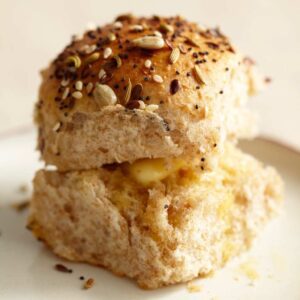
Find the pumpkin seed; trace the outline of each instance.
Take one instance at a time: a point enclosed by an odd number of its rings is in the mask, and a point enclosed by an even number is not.
[[[66,63],[69,64],[73,64],[76,69],[80,67],[81,65],[81,59],[78,57],[80,56],[74,55],[70,56],[69,55],[66,59]]]

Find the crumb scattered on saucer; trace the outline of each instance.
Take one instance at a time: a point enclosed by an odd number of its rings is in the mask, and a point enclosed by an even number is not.
[[[187,283],[187,288],[190,293],[193,293],[202,291],[202,288],[204,288],[200,285],[195,284],[193,281],[191,281]]]
[[[89,278],[84,284],[83,288],[85,289],[89,289],[92,288],[95,282],[96,281],[92,278]]]
[[[55,267],[56,270],[61,272],[68,273],[72,273],[73,271],[74,270],[70,269],[64,265],[62,264],[56,264]]]
[[[28,191],[29,190],[27,185],[25,184],[23,184],[19,186],[17,191],[22,194],[26,194]]]
[[[256,261],[250,260],[241,264],[240,264],[239,268],[239,272],[245,276],[250,280],[253,281],[258,279],[259,277],[259,275],[256,269],[255,262]]]
[[[14,208],[17,212],[21,212],[28,208],[29,206],[29,200],[27,199],[28,200],[23,200],[23,201],[12,204],[12,208]]]

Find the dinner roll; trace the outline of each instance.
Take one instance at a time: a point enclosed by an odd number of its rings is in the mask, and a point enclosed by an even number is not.
[[[226,139],[234,140],[239,137],[251,137],[254,133],[254,117],[245,107],[249,95],[255,93],[261,82],[254,71],[253,64],[242,56],[219,29],[208,29],[178,17],[165,18],[156,16],[148,18],[139,18],[129,15],[124,15],[117,18],[113,23],[88,31],[81,37],[75,37],[48,67],[42,71],[42,81],[36,108],[35,119],[39,129],[39,148],[46,163],[56,165],[59,170],[73,170],[97,168],[105,164],[130,162],[143,158],[171,157],[201,154],[207,156],[207,160],[221,152]]]

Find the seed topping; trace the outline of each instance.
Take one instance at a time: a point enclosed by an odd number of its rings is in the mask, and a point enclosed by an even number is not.
[[[153,74],[153,80],[158,83],[163,83],[163,78],[159,75],[155,74],[154,76]]]
[[[115,93],[110,86],[103,84],[96,83],[93,93],[94,99],[100,108],[105,107],[103,106],[114,105],[117,101],[117,97]]]
[[[160,37],[154,36],[143,36],[145,37],[138,38],[133,40],[132,43],[134,46],[145,49],[150,49],[152,50],[159,49],[163,48],[165,44],[164,40]]]
[[[204,83],[202,76],[202,72],[199,66],[197,65],[194,66],[194,71],[196,79],[200,85],[205,85],[205,81]]]
[[[126,105],[130,99],[131,98],[132,88],[132,84],[130,79],[129,77],[128,82],[126,89],[124,100],[124,105]]]
[[[68,64],[72,64],[75,68],[79,68],[81,65],[81,58],[80,60],[79,56],[75,55],[70,55],[72,56],[68,56],[66,60],[67,65]]]
[[[180,56],[180,52],[179,48],[174,48],[171,53],[170,56],[170,62],[171,64],[175,64],[178,60]]]
[[[82,98],[83,95],[82,94],[80,91],[76,91],[72,93],[72,97],[76,99],[78,99]]]
[[[105,48],[104,51],[103,55],[104,59],[107,59],[110,55],[111,57],[112,51],[112,49],[108,47],[109,48]]]
[[[151,60],[147,59],[144,64],[144,65],[146,68],[150,68],[152,65],[152,64]]]
[[[180,85],[178,79],[175,79],[171,81],[170,87],[170,91],[171,95],[172,95],[176,94],[179,90],[180,89]]]

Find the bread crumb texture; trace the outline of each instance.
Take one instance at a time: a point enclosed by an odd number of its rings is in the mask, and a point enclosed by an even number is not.
[[[281,205],[282,193],[282,182],[275,170],[270,167],[265,167],[249,155],[244,154],[230,144],[226,144],[220,162],[214,171],[203,173],[197,164],[169,167],[170,172],[161,177],[154,176],[149,182],[147,175],[139,182],[135,172],[129,169],[131,164],[111,165],[95,170],[61,173],[57,171],[39,171],[34,178],[34,191],[30,213],[29,226],[37,237],[42,240],[59,256],[74,261],[86,262],[106,268],[119,275],[124,275],[134,279],[143,288],[151,289],[170,284],[189,281],[199,276],[208,274],[223,266],[228,260],[248,248],[265,223],[277,212]]]

